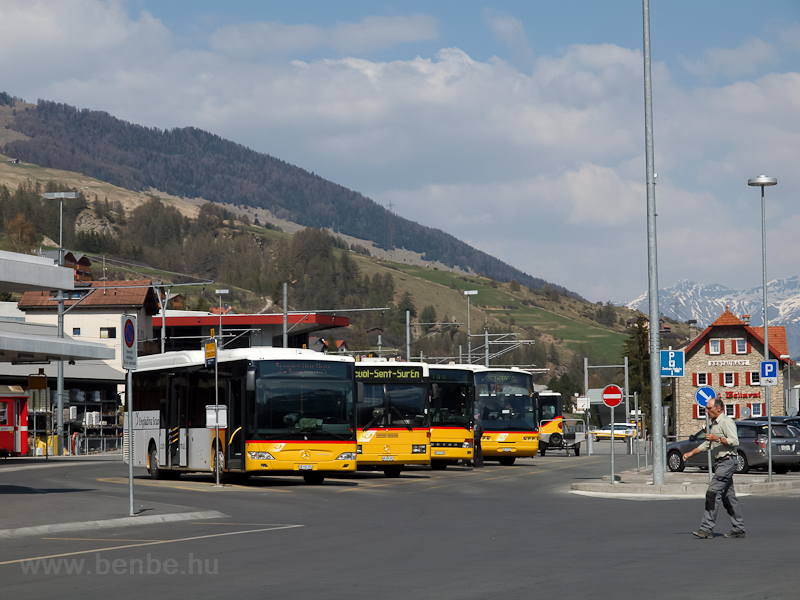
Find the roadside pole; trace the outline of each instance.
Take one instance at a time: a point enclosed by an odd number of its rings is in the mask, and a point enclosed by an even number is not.
[[[611,466],[611,485],[615,484],[614,461],[615,426],[614,421],[614,408],[622,402],[623,396],[623,392],[619,386],[612,384],[605,387],[603,390],[602,398],[605,405],[611,408]]]
[[[639,450],[640,442],[640,418],[638,400],[638,392],[634,392],[634,399],[635,411],[636,421],[635,419],[636,427],[636,432],[635,436],[636,444],[637,470],[637,472],[640,471],[640,448]]]
[[[137,315],[122,314],[121,328],[123,333],[122,356],[122,367],[127,371],[126,382],[127,425],[128,441],[127,447],[129,490],[129,516],[134,516],[134,490],[133,463],[134,459],[133,452],[133,444],[132,389],[132,373],[137,367]]]
[[[696,403],[705,409],[706,431],[707,436],[710,432],[710,427],[709,418],[707,410],[707,406],[708,402],[716,398],[716,393],[711,387],[705,386],[699,389],[696,393]],[[711,482],[713,477],[712,470],[712,460],[710,448],[707,453],[708,461],[709,483]]]

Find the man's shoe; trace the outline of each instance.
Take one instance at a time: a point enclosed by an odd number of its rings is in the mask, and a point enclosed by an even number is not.
[[[709,539],[713,538],[713,533],[703,529],[698,529],[700,530],[694,531],[692,532],[695,537],[703,539]]]
[[[745,538],[746,536],[746,532],[744,531],[737,531],[733,530],[728,533],[724,534],[725,539],[726,538]]]

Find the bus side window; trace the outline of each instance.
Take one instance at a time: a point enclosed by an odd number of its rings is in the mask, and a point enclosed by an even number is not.
[[[8,425],[8,402],[0,402],[0,426],[4,426]]]

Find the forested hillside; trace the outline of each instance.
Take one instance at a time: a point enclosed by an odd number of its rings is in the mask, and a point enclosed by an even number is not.
[[[371,241],[383,248],[389,248],[389,213],[380,205],[358,193],[275,158],[195,128],[163,130],[127,123],[106,113],[40,100],[35,109],[18,110],[9,127],[31,138],[11,142],[5,146],[5,153],[38,165],[83,173],[131,190],[157,189],[172,195],[267,209],[277,217],[310,227],[325,228]],[[441,230],[430,228],[397,216],[391,216],[393,246],[424,254],[425,259],[483,274],[501,281],[515,280],[532,288],[540,288],[546,283],[462,242]]]

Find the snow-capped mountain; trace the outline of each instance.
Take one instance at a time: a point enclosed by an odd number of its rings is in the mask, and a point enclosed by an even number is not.
[[[727,305],[731,311],[738,316],[745,314],[751,314],[750,324],[754,327],[763,327],[763,290],[762,286],[741,290],[732,289],[718,284],[706,285],[687,280],[680,280],[672,287],[659,290],[659,310],[665,316],[682,321],[696,319],[700,327],[708,326],[720,316]],[[786,329],[790,354],[794,357],[800,355],[800,277],[773,280],[768,283],[768,312],[770,325],[784,325]],[[648,293],[645,293],[625,305],[630,308],[648,313]]]

